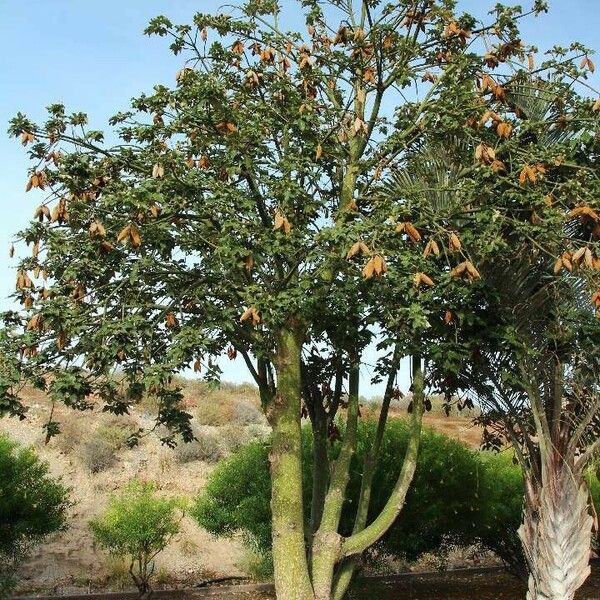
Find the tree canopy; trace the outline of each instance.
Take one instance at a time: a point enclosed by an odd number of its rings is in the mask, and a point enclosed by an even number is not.
[[[525,168],[535,170],[546,157],[524,153],[514,135],[506,83],[517,81],[527,69],[496,79],[487,73],[526,54],[515,24],[517,10],[499,7],[491,24],[479,28],[472,17],[453,15],[453,2],[427,3],[422,12],[411,12],[408,2],[395,7],[364,3],[359,21],[349,21],[345,5],[333,1],[326,11],[316,2],[303,2],[308,33],[285,32],[278,26],[278,10],[273,2],[249,2],[235,16],[196,14],[192,25],[174,25],[164,17],[155,18],[145,32],[171,38],[171,49],[185,61],[173,89],[161,84],[110,120],[119,141],[109,146],[102,132],[88,130],[85,113],[67,113],[63,105],[50,105],[48,121],[39,125],[18,114],[9,130],[27,144],[33,163],[27,187],[42,193],[43,200],[23,238],[33,253],[19,265],[16,296],[27,312],[6,314],[5,342],[25,359],[2,380],[4,412],[23,413],[14,388],[24,375],[73,407],[87,408],[92,391],[113,412],[122,412],[145,391],[161,398],[160,420],[189,432],[187,418],[176,409],[180,394],[168,385],[172,374],[190,365],[216,378],[215,355],[241,353],[262,389],[273,391],[274,332],[293,316],[313,340],[359,353],[377,329],[385,340],[401,341],[403,354],[428,352],[422,338],[440,336],[433,324],[454,319],[440,301],[458,305],[473,286],[456,284],[480,277],[470,255],[475,244],[493,251],[502,223],[478,218],[469,219],[464,210],[480,191],[480,178],[491,188]],[[431,182],[436,190],[424,195],[415,187],[382,197],[381,189],[410,170],[411,156],[426,142],[439,144],[466,133],[479,160],[458,173],[442,172],[444,180]],[[484,37],[499,40],[479,56]],[[16,339],[7,332],[22,324],[27,331]],[[125,375],[119,384],[109,375],[116,368]],[[338,18],[340,23],[333,36],[328,27]],[[41,372],[52,373],[51,384],[40,377]]]

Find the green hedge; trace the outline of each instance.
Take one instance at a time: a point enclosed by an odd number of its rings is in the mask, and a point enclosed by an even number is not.
[[[414,479],[401,515],[376,549],[394,557],[413,560],[426,552],[441,553],[452,545],[468,546],[474,544],[493,551],[516,571],[522,571],[523,556],[516,532],[521,521],[523,490],[520,468],[513,463],[510,452],[499,454],[471,451],[461,443],[428,429],[424,429],[420,454]],[[247,544],[262,554],[270,552],[271,536],[270,518],[269,443],[256,441],[244,447],[229,459],[219,465],[211,475],[204,491],[196,500],[193,515],[202,527],[217,535],[226,536],[241,532]],[[398,473],[408,440],[408,431],[404,421],[395,419],[389,422],[381,450],[381,457],[375,478],[370,518],[374,517],[386,501]],[[374,435],[376,422],[368,421],[361,424],[356,455],[353,460],[347,500],[343,513],[341,532],[348,533],[352,527],[355,505],[359,491],[363,456]],[[303,435],[304,473],[306,484],[305,508],[310,507],[312,454],[310,429],[305,428]],[[590,472],[590,483],[596,502],[600,507],[600,483]]]

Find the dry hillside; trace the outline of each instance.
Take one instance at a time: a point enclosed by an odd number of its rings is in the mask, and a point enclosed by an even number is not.
[[[153,405],[142,402],[130,416],[117,417],[103,413],[98,409],[92,414],[56,408],[53,418],[61,423],[62,433],[45,446],[42,425],[48,417],[49,403],[41,393],[30,392],[28,402],[31,408],[27,420],[0,419],[0,429],[21,443],[34,446],[42,457],[49,462],[52,473],[61,477],[71,487],[74,504],[68,530],[49,539],[23,567],[21,591],[54,591],[62,593],[84,589],[117,589],[130,584],[124,564],[109,560],[102,551],[95,548],[86,522],[105,507],[108,496],[134,476],[155,481],[161,493],[192,498],[203,488],[208,475],[217,463],[241,445],[252,439],[268,435],[269,429],[259,408],[258,396],[253,386],[224,384],[216,391],[197,381],[184,381],[185,405],[193,415],[198,442],[180,445],[174,451],[160,444],[159,431],[145,436],[137,448],[130,449],[124,443],[130,431],[153,426]],[[237,540],[216,539],[197,526],[190,518],[186,518],[182,532],[157,561],[159,583],[195,582],[207,576],[243,575],[248,558]],[[435,411],[424,418],[427,424],[476,447],[481,432],[472,427],[467,415],[446,417]],[[370,403],[363,407],[364,414],[376,410]],[[395,417],[403,414],[402,406],[392,410]]]

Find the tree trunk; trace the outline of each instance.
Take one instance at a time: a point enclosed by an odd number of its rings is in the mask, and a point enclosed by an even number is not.
[[[582,474],[561,459],[557,452],[543,469],[543,481],[541,486],[531,481],[526,482],[527,487],[524,520],[518,532],[521,540],[530,572],[527,596],[527,600],[572,600],[578,588],[584,583],[590,572],[589,562],[592,534],[593,519],[589,513],[589,493]]]
[[[334,586],[333,597],[336,600],[343,598],[353,575],[355,564],[355,558],[381,538],[393,524],[400,513],[404,504],[416,467],[420,442],[424,401],[424,380],[421,357],[415,356],[413,360],[413,409],[411,417],[409,441],[402,465],[401,471],[386,505],[372,523],[344,539],[342,543],[341,555],[344,559],[339,568]]]
[[[312,476],[313,480],[313,484],[311,508],[311,534],[314,534],[318,529],[320,525],[323,511],[324,502],[327,492],[329,482],[328,431],[328,423],[326,414],[321,410],[317,410],[313,424],[313,471]]]
[[[399,476],[386,504],[374,521],[362,530],[344,539],[342,546],[342,556],[347,557],[358,555],[380,539],[393,524],[400,513],[404,504],[416,467],[420,442],[424,399],[423,385],[423,374],[420,363],[420,359],[413,358],[413,408],[411,419],[409,441]]]
[[[360,554],[379,539],[392,525],[402,508],[415,468],[419,445],[423,407],[423,376],[420,358],[413,360],[414,408],[411,420],[411,434],[400,474],[386,506],[370,525],[346,538],[337,533],[349,475],[350,460],[355,449],[358,412],[358,361],[351,367],[347,426],[345,438],[333,471],[321,515],[320,526],[313,538],[311,567],[308,560],[306,540],[311,538],[313,531],[305,531],[302,486],[302,447],[300,413],[301,409],[301,335],[292,328],[281,330],[277,338],[277,393],[268,410],[268,417],[274,431],[271,454],[273,553],[275,588],[277,600],[329,600],[344,590],[348,582],[343,586],[335,585],[334,574],[336,565]],[[348,573],[350,579],[353,568]]]
[[[314,596],[310,579],[305,544],[302,471],[302,448],[300,415],[301,409],[301,337],[298,331],[284,328],[277,337],[277,393],[268,412],[269,419],[273,429],[272,446],[270,457],[272,488],[271,506],[272,512],[272,541],[275,589],[278,600],[313,600]]]
[[[356,448],[359,404],[359,362],[356,358],[350,366],[349,381],[349,390],[346,429],[339,455],[333,466],[333,470],[329,487],[325,499],[320,526],[314,537],[312,552],[312,574],[314,591],[316,600],[330,600],[333,586],[334,569],[340,558],[342,538],[338,531],[348,483],[350,476],[351,460]]]
[[[367,524],[373,482],[375,475],[379,452],[383,439],[387,422],[390,403],[392,398],[394,382],[401,358],[398,346],[396,346],[392,361],[393,366],[389,375],[380,411],[376,433],[371,447],[366,450],[364,458],[362,480],[352,534],[363,530]],[[354,575],[360,559],[353,556],[346,559],[339,565],[335,577],[333,600],[340,600],[344,597]]]

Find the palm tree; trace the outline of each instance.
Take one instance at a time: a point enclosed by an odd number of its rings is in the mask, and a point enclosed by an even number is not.
[[[501,165],[510,172],[504,177],[484,180],[478,189],[472,159],[474,143],[454,140],[426,145],[414,154],[410,167],[391,181],[386,193],[393,198],[418,197],[431,211],[463,211],[467,220],[474,211],[479,221],[489,219],[492,250],[485,249],[486,239],[478,250],[474,241],[471,251],[483,278],[463,301],[462,313],[471,315],[455,325],[456,342],[448,347],[455,354],[462,354],[461,367],[438,373],[439,383],[450,398],[463,391],[463,401],[476,402],[483,408],[481,420],[486,426],[484,442],[510,444],[523,471],[525,494],[523,520],[519,533],[529,572],[528,600],[571,600],[590,572],[589,561],[593,524],[592,509],[585,477],[595,451],[600,447],[600,325],[593,305],[600,306],[597,270],[600,264],[594,250],[600,219],[594,211],[583,206],[545,223],[532,206],[542,193],[515,184],[509,160],[519,163],[518,152],[570,152],[568,168],[558,168],[557,181],[575,181],[579,167],[593,167],[594,158],[580,148],[589,133],[583,125],[560,123],[555,91],[539,80],[521,78],[506,86],[506,103],[522,123],[538,123],[541,127],[524,127],[515,133],[521,143]]]
[[[523,523],[519,531],[530,575],[528,594],[530,600],[569,600],[588,576],[593,521],[590,511],[590,495],[584,478],[594,450],[598,445],[597,421],[600,415],[600,395],[597,384],[600,360],[597,345],[600,340],[593,314],[578,305],[579,288],[570,277],[558,282],[547,282],[548,267],[539,257],[529,262],[520,259],[518,269],[512,264],[490,268],[483,275],[500,300],[494,310],[502,313],[499,326],[488,333],[478,357],[462,375],[470,381],[470,390],[484,410],[484,421],[511,443],[524,473],[525,493]]]

